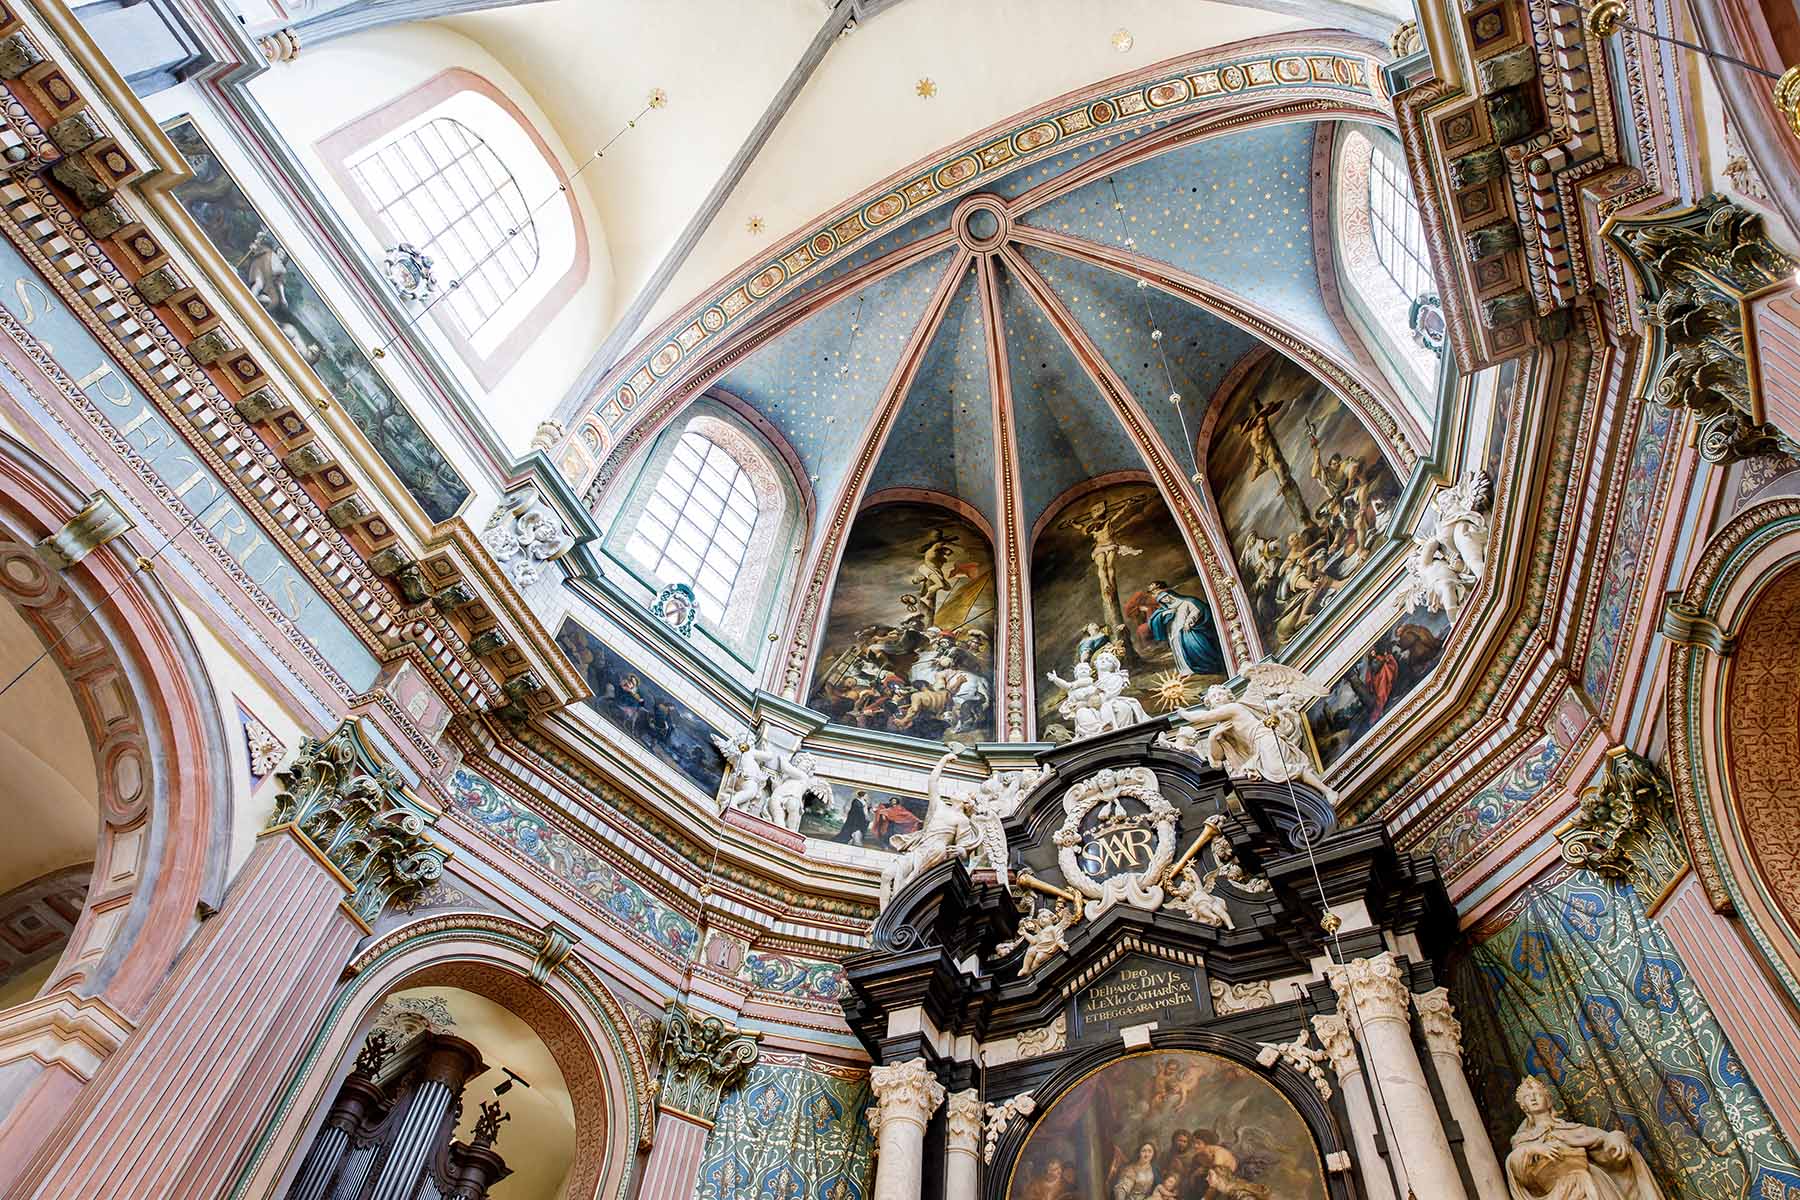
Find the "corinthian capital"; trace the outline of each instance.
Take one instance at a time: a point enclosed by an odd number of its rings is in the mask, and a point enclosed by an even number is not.
[[[1347,1018],[1334,1014],[1313,1016],[1312,1025],[1323,1049],[1329,1057],[1340,1082],[1361,1070],[1354,1039]]]
[[[1454,1008],[1447,988],[1440,987],[1427,992],[1414,994],[1412,998],[1428,1048],[1433,1053],[1453,1056],[1460,1059],[1462,1054],[1462,1028],[1454,1013]]]
[[[1409,1023],[1408,1002],[1409,991],[1405,974],[1391,951],[1385,951],[1377,956],[1334,965],[1328,969],[1328,977],[1342,1005],[1353,1006],[1357,1016],[1364,1021],[1388,1019]]]
[[[961,1151],[974,1154],[980,1144],[984,1115],[984,1106],[978,1090],[971,1088],[948,1095],[946,1106],[946,1126],[947,1148],[952,1151]]]
[[[716,1017],[697,1017],[678,1005],[671,1005],[665,1016],[661,1105],[710,1123],[715,1118],[723,1091],[759,1057],[758,1034],[743,1034]]]
[[[922,1060],[914,1060],[872,1067],[870,1073],[871,1087],[880,1104],[881,1121],[884,1127],[891,1121],[907,1121],[923,1127],[945,1098],[945,1090]]]
[[[281,785],[271,828],[288,827],[340,873],[352,892],[344,904],[363,922],[372,923],[390,900],[406,900],[440,877],[448,853],[426,835],[433,817],[409,795],[403,782],[363,738],[356,720],[347,720],[325,740],[303,739],[294,762],[277,776]]]

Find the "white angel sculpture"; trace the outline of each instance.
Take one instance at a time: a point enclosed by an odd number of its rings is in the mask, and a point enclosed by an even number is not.
[[[1429,611],[1446,613],[1453,618],[1460,612],[1472,580],[1445,555],[1442,544],[1434,537],[1417,541],[1405,560],[1400,598],[1408,611],[1413,611],[1424,605]]]
[[[1304,706],[1328,693],[1303,672],[1279,663],[1265,662],[1251,665],[1245,673],[1248,684],[1242,697],[1236,697],[1223,684],[1207,688],[1201,705],[1178,711],[1175,715],[1182,723],[1158,741],[1199,755],[1237,778],[1260,779],[1278,783],[1296,780],[1312,786],[1334,803],[1337,795],[1324,781],[1303,743]]]
[[[780,766],[779,758],[773,750],[758,747],[750,733],[746,732],[730,740],[714,734],[713,741],[728,764],[722,809],[736,809],[759,818],[766,818],[768,811],[766,793],[770,781]]]
[[[1103,649],[1093,654],[1091,661],[1078,662],[1072,670],[1073,678],[1066,681],[1054,672],[1047,673],[1049,681],[1065,689],[1066,694],[1057,711],[1073,724],[1075,738],[1082,738],[1123,728],[1149,720],[1149,715],[1136,699],[1123,694],[1129,683],[1129,674],[1123,669],[1117,656],[1109,649]]]
[[[748,732],[728,741],[715,735],[713,741],[729,764],[723,808],[739,810],[797,833],[808,799],[828,809],[833,799],[829,783],[816,777],[816,761],[810,753],[799,751],[790,754],[768,746],[758,747]]]
[[[912,833],[893,838],[891,845],[899,852],[884,870],[881,881],[880,902],[883,909],[910,880],[959,853],[971,852],[983,839],[972,816],[973,805],[971,796],[962,794],[942,795],[942,776],[945,766],[963,750],[960,745],[951,742],[950,749],[935,764],[929,777],[926,815],[922,826]],[[1003,839],[999,858],[1006,860]]]
[[[1423,605],[1432,611],[1442,611],[1454,618],[1460,611],[1470,589],[1484,576],[1490,531],[1486,517],[1479,511],[1489,500],[1491,485],[1485,472],[1475,472],[1456,486],[1439,490],[1432,500],[1437,514],[1436,527],[1432,533],[1415,535],[1413,548],[1407,556],[1401,596],[1409,612]]]
[[[809,753],[802,751],[789,755],[779,754],[776,770],[768,802],[769,821],[798,833],[807,802],[811,799],[819,808],[830,809],[834,799],[830,784],[816,776],[816,759]]]
[[[1478,580],[1485,574],[1490,528],[1487,518],[1480,510],[1487,506],[1491,497],[1491,482],[1485,471],[1475,471],[1456,486],[1440,490],[1432,499],[1437,512],[1437,537],[1450,546],[1466,572]]]

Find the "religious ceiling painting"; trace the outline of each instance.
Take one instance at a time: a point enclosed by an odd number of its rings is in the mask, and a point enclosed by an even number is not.
[[[713,740],[717,732],[647,674],[601,642],[597,636],[571,619],[565,619],[555,639],[581,674],[592,694],[585,702],[590,709],[623,732],[642,749],[680,773],[709,796],[717,793],[725,767]]]
[[[174,188],[174,194],[257,300],[434,523],[453,518],[469,498],[471,490],[374,367],[369,358],[210,147],[192,121],[184,118],[166,128],[169,136],[194,170],[192,178]]]
[[[1095,660],[1109,649],[1130,679],[1121,691],[1157,712],[1196,698],[1206,684],[1222,680],[1225,670],[1218,632],[1187,547],[1157,489],[1149,483],[1128,480],[1087,491],[1055,510],[1037,533],[1032,552],[1031,585],[1034,654],[1038,672],[1038,736],[1047,741],[1069,740],[1074,728],[1059,710],[1071,685],[1090,673],[1097,681],[1105,664]]]
[[[833,783],[833,802],[827,810],[810,805],[803,814],[799,831],[802,835],[876,850],[895,850],[894,839],[917,831],[923,826],[928,804],[923,797],[910,796],[843,783]]]
[[[935,740],[958,737],[973,741],[993,737],[994,648],[997,602],[991,544],[985,533],[951,509],[925,502],[876,503],[859,514],[847,542],[831,600],[809,705],[841,724]]]
[[[1328,768],[1410,693],[1441,661],[1451,621],[1446,613],[1421,610],[1401,614],[1362,655],[1334,682],[1329,693],[1309,706],[1308,717],[1322,764]]]
[[[1277,1196],[1287,1200],[1326,1200],[1327,1190],[1317,1145],[1302,1116],[1274,1085],[1235,1061],[1198,1051],[1166,1050],[1123,1057],[1089,1074],[1057,1098],[1026,1139],[1008,1184],[1007,1200],[1068,1200],[1097,1196],[1117,1200],[1192,1200],[1213,1196]]]
[[[1278,652],[1312,621],[1333,594],[1379,546],[1401,486],[1372,436],[1330,389],[1284,355],[1271,353],[1249,367],[1223,397],[1206,454],[1206,470],[1229,541],[1241,567],[1257,625],[1267,650]]]

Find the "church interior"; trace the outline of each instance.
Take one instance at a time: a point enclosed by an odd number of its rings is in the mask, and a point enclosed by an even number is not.
[[[0,0],[0,819],[22,840],[0,839],[0,1200],[1800,1200],[1800,5],[1769,0]]]

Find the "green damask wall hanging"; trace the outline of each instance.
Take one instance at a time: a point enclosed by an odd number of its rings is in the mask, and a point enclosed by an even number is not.
[[[703,1154],[695,1200],[862,1200],[870,1194],[873,1166],[873,1141],[865,1111],[873,1101],[866,1070],[830,1066],[801,1057],[766,1053],[721,1104]]]
[[[1451,968],[1451,984],[1464,1031],[1470,1073],[1502,1158],[1521,1117],[1511,1097],[1523,1075],[1538,1075],[1551,1085],[1572,1120],[1625,1132],[1642,1152],[1670,1197],[1682,1200],[1800,1196],[1800,1164],[1699,991],[1635,888],[1585,870],[1563,869],[1525,891]]]

